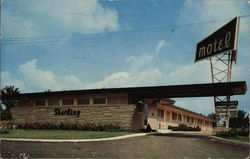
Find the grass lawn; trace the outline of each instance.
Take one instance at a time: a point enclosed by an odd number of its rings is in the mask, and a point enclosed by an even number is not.
[[[249,137],[246,136],[238,136],[238,137],[222,137],[222,138],[229,139],[229,140],[235,140],[235,141],[246,142],[246,143],[249,143]],[[221,137],[221,136],[220,136]]]
[[[0,138],[16,138],[35,139],[90,139],[103,138],[119,136],[131,134],[135,133],[133,132],[115,132],[95,131],[84,131],[64,130],[44,130],[24,129],[14,129],[16,130],[11,129],[9,134],[0,134]]]

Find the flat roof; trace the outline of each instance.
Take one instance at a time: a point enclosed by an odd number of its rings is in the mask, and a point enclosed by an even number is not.
[[[176,109],[182,111],[195,115],[199,116],[203,118],[209,119],[211,121],[215,121],[215,120],[210,118],[203,115],[189,110],[184,108],[179,107],[175,105],[168,105],[162,104],[165,106]]]
[[[137,87],[115,88],[90,89],[82,90],[70,90],[47,92],[26,93],[22,93],[14,97],[16,99],[30,98],[45,97],[72,96],[73,95],[86,95],[105,94],[122,93],[126,93],[131,98],[173,98],[196,97],[207,97],[214,96],[243,95],[246,93],[247,89],[246,81],[239,81],[235,82],[213,83],[194,84],[180,85],[157,86]]]

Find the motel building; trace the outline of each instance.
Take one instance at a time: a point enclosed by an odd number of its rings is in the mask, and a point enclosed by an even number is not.
[[[232,86],[228,87],[219,87],[213,84],[201,84],[197,85],[167,86],[143,87],[117,88],[84,90],[62,91],[49,92],[27,93],[20,94],[15,97],[17,101],[17,106],[11,109],[13,120],[18,123],[33,122],[45,122],[58,123],[62,122],[67,123],[78,123],[82,124],[89,123],[95,123],[100,125],[115,124],[127,129],[134,130],[142,129],[149,124],[154,130],[168,129],[168,126],[177,126],[180,124],[184,124],[191,127],[200,127],[202,132],[212,132],[214,120],[208,118],[199,114],[179,107],[174,105],[175,101],[167,97],[171,96],[172,97],[197,96],[197,92],[200,92],[199,96],[209,96],[215,93],[222,93],[232,90],[236,90]],[[237,92],[240,93],[241,89],[240,87]],[[206,86],[206,91],[201,91],[205,88]],[[235,86],[238,87],[237,83]]]

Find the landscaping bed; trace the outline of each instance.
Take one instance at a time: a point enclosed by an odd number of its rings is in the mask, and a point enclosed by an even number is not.
[[[14,138],[33,139],[91,139],[104,138],[120,136],[132,134],[135,132],[116,132],[96,131],[85,131],[65,130],[45,130],[25,129],[8,129],[9,133],[4,134],[0,134],[0,138]]]

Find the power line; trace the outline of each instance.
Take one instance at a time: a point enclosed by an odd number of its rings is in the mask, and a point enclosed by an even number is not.
[[[5,45],[9,45],[26,44],[45,43],[62,42],[74,40],[86,40],[94,38],[99,38],[106,37],[104,38],[115,36],[120,36],[120,35],[124,36],[124,34],[128,34],[126,35],[133,34],[133,35],[138,34],[151,32],[155,32],[168,31],[173,32],[178,29],[188,28],[190,27],[214,23],[218,22],[225,21],[225,19],[220,19],[218,20],[212,20],[201,22],[200,22],[185,24],[176,25],[163,27],[151,28],[136,30],[126,31],[110,32],[108,32],[112,34],[107,35],[107,33],[101,33],[85,35],[78,36],[74,36],[71,34],[61,35],[47,36],[43,36],[23,37],[11,37],[2,39],[2,44]],[[238,17],[245,18],[246,18],[250,17],[250,15],[242,15]],[[232,19],[230,18],[225,18],[228,19]]]

